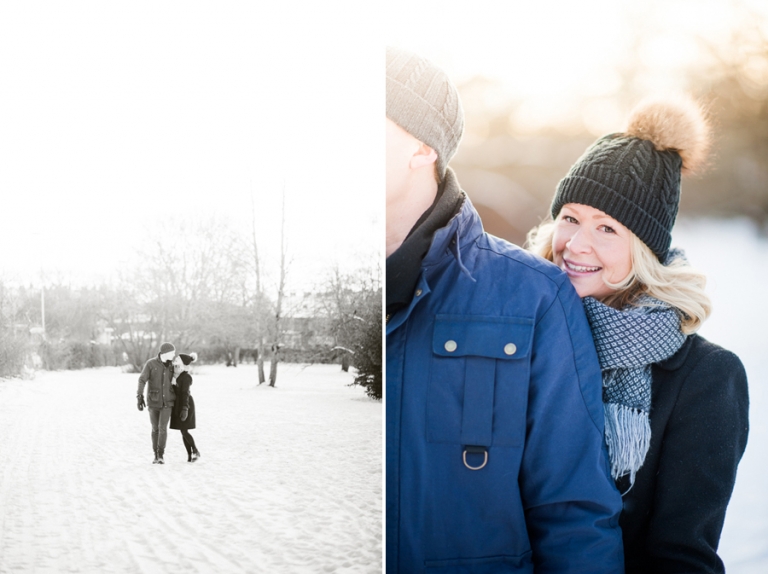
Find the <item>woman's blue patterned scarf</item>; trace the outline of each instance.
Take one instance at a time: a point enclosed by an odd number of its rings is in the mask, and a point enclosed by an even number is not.
[[[674,308],[652,297],[644,296],[636,305],[620,310],[609,307],[590,297],[583,298],[583,303],[591,328],[602,372],[605,421],[605,438],[608,448],[613,479],[629,474],[630,488],[634,483],[636,474],[644,462],[650,443],[649,413],[651,405],[651,365],[674,355],[684,343],[686,336],[680,331],[680,317]]]

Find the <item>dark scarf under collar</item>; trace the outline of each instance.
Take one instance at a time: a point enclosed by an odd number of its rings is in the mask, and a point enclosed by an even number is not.
[[[421,272],[421,264],[431,245],[435,232],[443,227],[459,212],[465,196],[461,190],[454,172],[448,168],[433,203],[417,221],[400,247],[386,259],[386,311],[388,315],[409,304]]]
[[[602,372],[605,421],[605,438],[608,448],[613,479],[629,475],[630,488],[646,456],[650,443],[651,433],[649,419],[651,403],[651,365],[675,355],[687,338],[680,330],[680,318],[677,311],[666,303],[645,295],[636,305],[620,310],[609,307],[590,297],[583,298],[583,303],[592,332]]]

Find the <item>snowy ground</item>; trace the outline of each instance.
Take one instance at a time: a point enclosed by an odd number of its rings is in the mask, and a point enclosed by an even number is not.
[[[750,433],[747,449],[740,465],[734,494],[729,506],[719,552],[729,574],[763,574],[768,572],[768,491],[766,480],[768,465],[768,354],[768,335],[765,327],[768,322],[768,298],[765,293],[768,282],[768,241],[758,236],[754,227],[746,221],[710,221],[678,222],[673,238],[673,244],[684,248],[692,265],[708,275],[708,290],[714,302],[714,313],[701,330],[703,336],[736,353],[745,365],[749,380],[750,396]]]
[[[346,387],[352,377],[334,366],[281,365],[277,388],[254,385],[256,370],[249,364],[235,369],[202,365],[195,368],[192,390],[197,406],[197,430],[192,432],[203,458],[188,464],[179,431],[169,431],[165,466],[152,464],[149,415],[135,406],[136,374],[125,374],[116,368],[38,374],[34,381],[0,380],[0,573],[119,572],[182,572],[379,573],[382,568],[382,404],[366,398],[360,387]]]

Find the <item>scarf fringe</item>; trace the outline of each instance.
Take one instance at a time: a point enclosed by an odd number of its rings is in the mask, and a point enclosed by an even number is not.
[[[651,432],[648,414],[644,412],[622,405],[611,403],[604,403],[605,417],[605,438],[608,448],[611,464],[611,473],[614,480],[626,474],[630,474],[630,488],[634,483],[636,474],[642,465],[650,445]]]

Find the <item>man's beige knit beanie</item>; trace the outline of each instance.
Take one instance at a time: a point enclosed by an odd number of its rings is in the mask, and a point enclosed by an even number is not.
[[[420,141],[434,149],[438,154],[437,165],[438,173],[442,181],[448,163],[456,152],[463,133],[464,125],[463,111],[456,87],[442,70],[427,60],[415,54],[396,48],[388,47],[386,53],[386,116]]]

